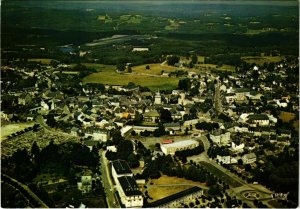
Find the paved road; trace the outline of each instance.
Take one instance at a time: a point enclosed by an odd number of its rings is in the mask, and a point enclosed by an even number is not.
[[[5,182],[20,192],[28,201],[33,207],[37,207],[48,208],[48,206],[34,193],[31,190],[28,186],[5,174],[2,173],[1,176],[1,180]]]
[[[188,161],[192,160],[195,162],[202,163],[206,164],[205,163],[209,164],[214,167],[214,168],[222,172],[220,173],[216,173],[221,179],[225,177],[229,178],[236,183],[242,185],[239,187],[232,187],[231,189],[233,193],[232,194],[247,202],[251,206],[255,207],[252,202],[253,201],[250,201],[242,195],[243,191],[254,191],[261,195],[259,199],[270,208],[274,207],[267,202],[273,198],[269,197],[266,197],[271,194],[272,194],[272,192],[266,188],[261,185],[255,185],[249,184],[231,172],[220,165],[215,161],[209,158],[207,154],[207,151],[210,146],[210,144],[207,138],[208,137],[201,137],[201,139],[204,145],[204,149],[205,151],[199,155],[195,156],[188,157]]]
[[[106,151],[104,151],[100,150],[99,152],[101,164],[101,168],[100,166],[102,177],[102,184],[103,184],[106,195],[107,205],[108,203],[108,208],[120,208],[120,206],[118,202],[119,201],[115,199],[115,195],[114,194],[116,190],[115,189],[110,177],[109,168],[109,163],[105,156]]]

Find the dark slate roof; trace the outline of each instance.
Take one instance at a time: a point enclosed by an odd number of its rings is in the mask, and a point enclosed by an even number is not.
[[[84,144],[87,146],[95,146],[100,142],[92,140],[91,140],[88,140],[84,141]]]
[[[119,177],[118,179],[123,190],[126,196],[141,195],[142,195],[141,191],[139,191],[139,188],[134,178],[130,176],[121,176],[123,177]]]
[[[149,203],[143,207],[152,208],[157,207],[171,202],[183,197],[191,194],[195,192],[201,191],[201,188],[200,188],[196,186],[194,187],[193,187],[183,191],[177,193],[166,197],[151,203]]]
[[[269,117],[267,115],[263,114],[252,114],[254,115],[250,115],[247,117],[251,120],[269,120]]]
[[[117,174],[123,174],[132,173],[130,168],[127,162],[123,160],[116,160],[112,162],[112,164]]]
[[[174,127],[180,127],[180,123],[164,123],[163,126],[167,128]]]
[[[234,90],[236,91],[234,92],[239,93],[250,92],[250,89],[248,88],[239,88]]]

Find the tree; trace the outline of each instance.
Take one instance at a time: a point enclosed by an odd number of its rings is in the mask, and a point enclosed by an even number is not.
[[[35,157],[37,157],[40,152],[40,150],[38,146],[36,141],[32,144],[31,151],[31,155]]]
[[[122,142],[121,140],[117,146],[117,153],[120,159],[122,159],[127,160],[129,155],[133,152],[133,143],[129,140],[122,140]]]
[[[168,65],[175,65],[175,63],[178,63],[180,59],[180,57],[176,56],[169,56],[168,55],[167,60]]]
[[[128,71],[127,69],[128,73],[132,73],[132,67],[130,66],[128,66]]]
[[[238,165],[243,165],[243,160],[241,159],[238,160]]]
[[[197,56],[195,55],[197,54],[193,54],[191,58],[191,62],[194,64],[196,64],[198,60]]]
[[[221,191],[221,190],[218,185],[213,185],[213,187],[212,185],[208,191],[208,194],[215,196],[218,196],[222,194]]]
[[[156,129],[155,130],[153,134],[155,137],[159,137],[165,135],[166,133],[164,126],[160,123],[158,128]]]
[[[57,124],[56,120],[55,119],[53,114],[49,114],[46,116],[47,122],[46,120],[47,125],[51,127],[55,127]]]
[[[124,71],[126,67],[125,68],[125,64],[117,64],[116,67],[118,71],[123,72]]]
[[[113,144],[117,145],[118,143],[124,139],[124,136],[123,138],[119,129],[116,129],[112,131],[112,138]]]
[[[160,120],[164,123],[172,122],[172,118],[171,113],[169,110],[162,108],[160,111]]]
[[[186,127],[185,132],[185,133],[183,134],[188,135],[188,129],[189,131],[188,127]]]
[[[183,90],[188,91],[190,89],[191,85],[191,83],[189,79],[187,78],[179,80],[178,87],[179,90]]]
[[[130,167],[133,168],[140,166],[139,165],[138,157],[132,153],[128,156],[127,160],[129,164]]]

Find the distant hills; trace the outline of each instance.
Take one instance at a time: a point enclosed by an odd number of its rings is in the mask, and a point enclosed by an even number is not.
[[[299,2],[299,0],[90,0],[93,1],[100,1],[98,2],[105,1],[109,1],[113,2],[124,1],[124,2],[128,1],[133,2],[131,1],[142,2],[202,2],[200,1],[207,2],[211,1],[214,2],[230,1],[235,2],[233,1],[240,2],[247,2],[254,1],[267,2],[274,1],[291,2]],[[89,0],[23,0],[23,2],[30,1],[73,1],[82,2],[91,1]],[[1,2],[13,1],[21,1],[19,0],[4,0]]]

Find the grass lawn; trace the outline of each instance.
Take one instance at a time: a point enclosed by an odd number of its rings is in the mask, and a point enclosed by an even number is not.
[[[34,122],[27,122],[25,123],[20,123],[10,124],[3,126],[1,126],[1,141],[6,137],[16,132],[23,130],[28,127],[30,127],[34,125]]]
[[[284,58],[280,56],[261,56],[263,57],[257,56],[247,56],[245,57],[241,57],[242,60],[248,63],[254,63],[259,65],[263,65],[265,63],[278,62],[282,60]]]
[[[207,185],[205,183],[195,182],[196,181],[189,180],[182,178],[174,177],[163,175],[160,178],[156,179],[152,179],[151,182],[153,182],[153,185],[157,185],[172,184],[190,184],[196,186],[200,186],[202,187]]]
[[[115,72],[116,68],[117,67],[113,65],[109,65],[94,63],[81,63],[84,65],[89,68],[93,68],[97,70],[98,71],[104,71]]]
[[[182,178],[175,177],[171,177],[164,175],[163,174],[160,178],[156,179],[152,179],[151,181],[154,185],[149,185],[148,192],[149,196],[153,198],[154,199],[150,201],[153,201],[158,200],[171,195],[182,191],[190,188],[194,186],[197,186],[206,187],[205,183],[196,182]]]
[[[94,73],[87,76],[83,79],[84,84],[85,83],[99,83],[111,85],[126,85],[130,82],[132,82],[138,85],[148,87],[152,90],[171,90],[177,88],[178,83],[179,79],[178,78],[160,77],[152,77],[145,75],[123,74],[119,74],[114,71],[104,71],[102,72]]]
[[[149,200],[152,202],[166,197],[177,193],[183,191],[192,187],[193,186],[167,186],[166,187],[152,186],[148,189],[148,192],[149,196],[153,198],[153,200]]]
[[[28,61],[39,62],[41,62],[43,64],[51,64],[49,63],[53,60],[51,59],[43,59],[45,58],[36,59],[32,58],[34,59],[28,59]]]
[[[197,62],[204,63],[205,59],[205,57],[203,56],[197,56]]]
[[[214,64],[199,64],[197,65],[201,68],[205,68],[207,70],[214,69],[224,71],[235,71],[235,67],[230,65],[227,65],[225,64],[220,67],[216,67],[218,66]]]
[[[155,75],[161,75],[161,71],[168,72],[172,72],[178,70],[180,69],[178,68],[173,66],[163,65],[159,64],[161,63],[157,63],[153,64],[148,64],[150,67],[150,69],[148,70],[146,70],[147,63],[146,65],[144,65],[136,66],[132,67],[133,72],[138,73],[148,74]]]

